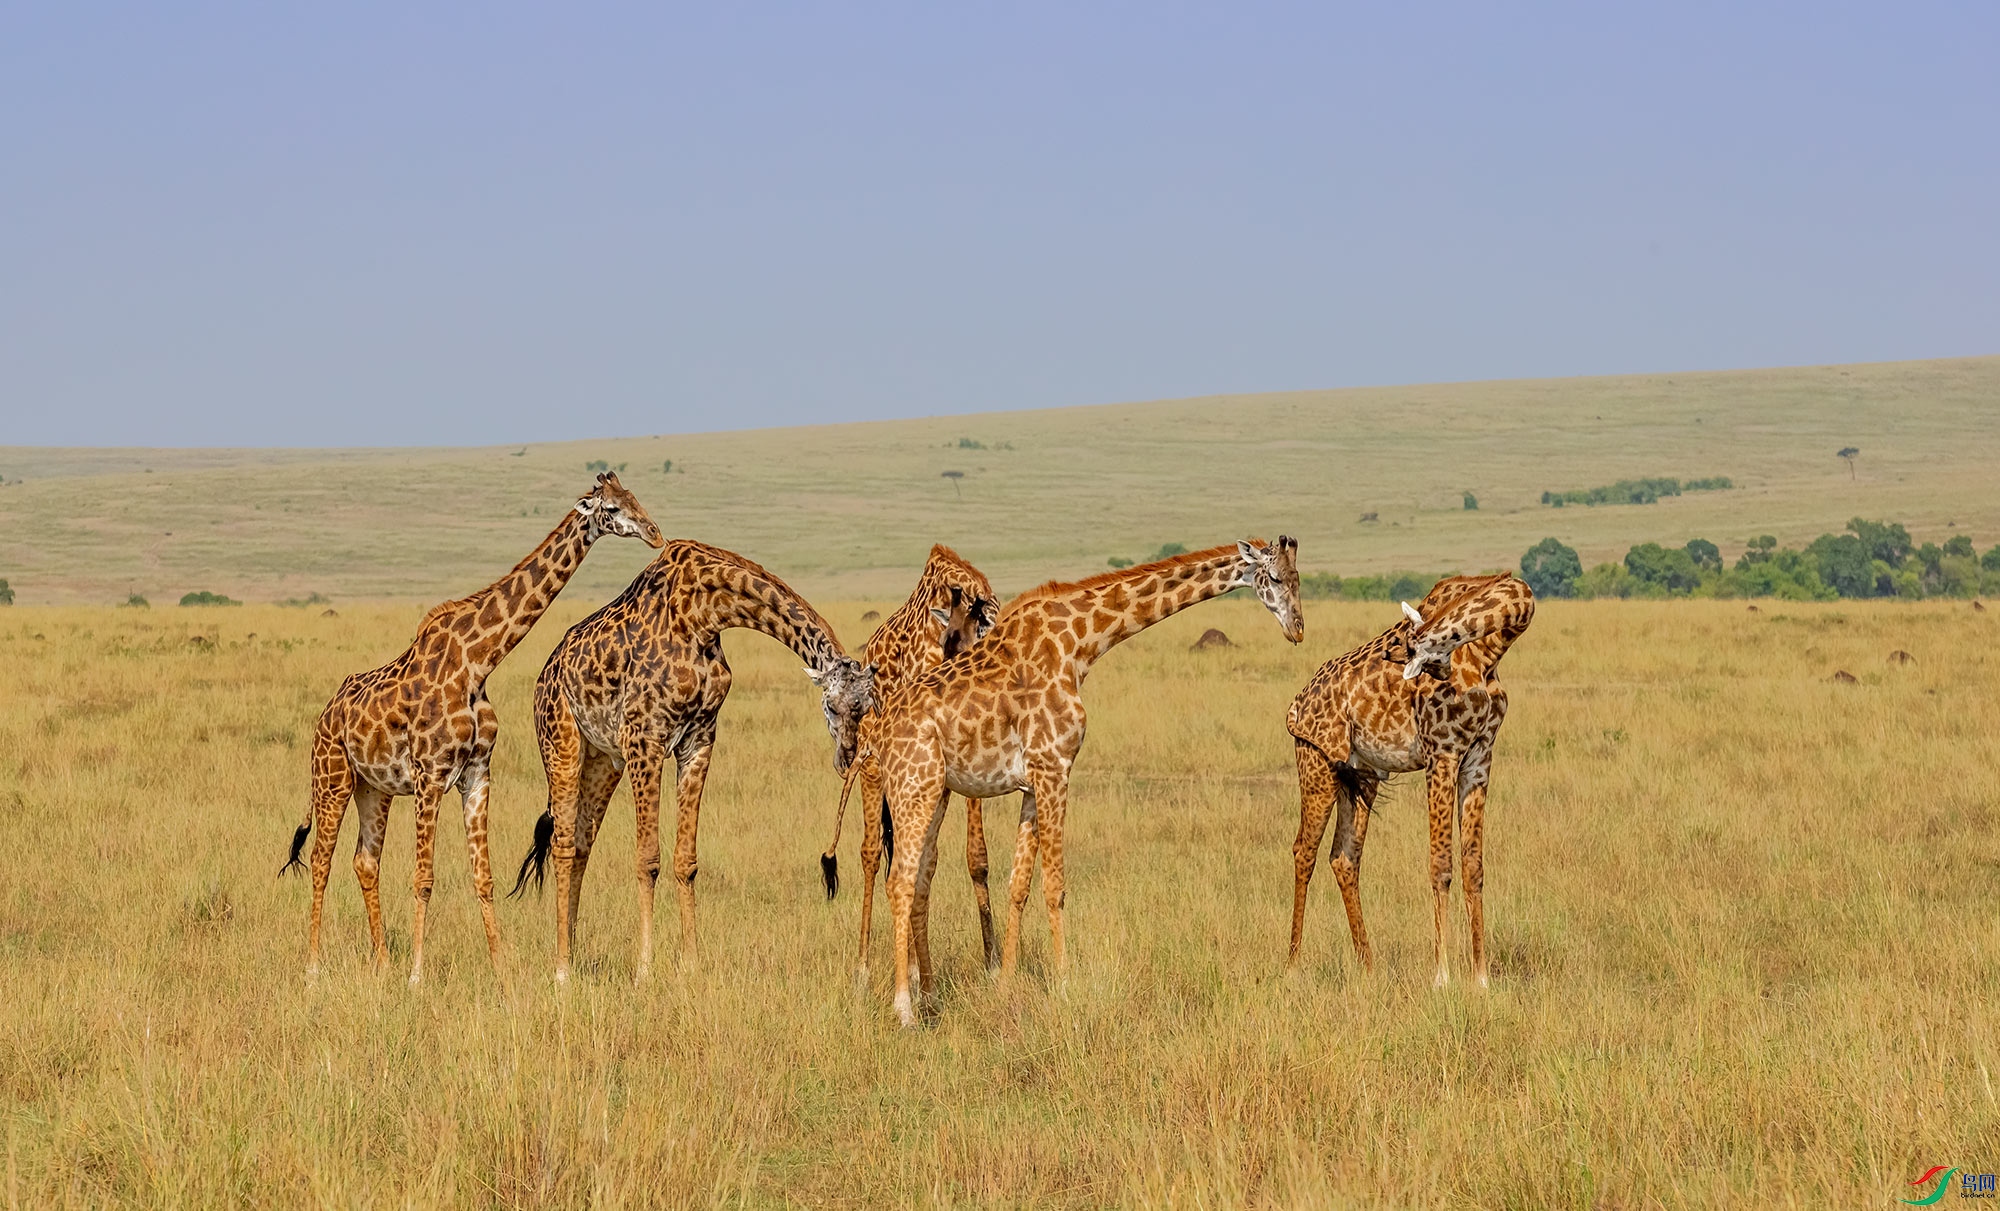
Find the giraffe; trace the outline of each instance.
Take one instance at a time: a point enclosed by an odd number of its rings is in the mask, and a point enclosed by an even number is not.
[[[618,597],[565,633],[538,676],[534,700],[538,743],[549,784],[549,800],[511,895],[519,895],[531,877],[539,885],[551,852],[556,864],[557,982],[567,983],[582,878],[611,794],[629,765],[637,819],[640,934],[636,978],[646,979],[652,961],[654,892],[661,865],[659,829],[665,762],[675,760],[676,835],[672,872],[679,894],[684,958],[696,952],[694,888],[698,815],[721,709],[733,679],[720,642],[723,630],[742,626],[775,637],[807,662],[806,673],[822,691],[822,711],[836,747],[836,769],[845,774],[853,757],[860,717],[874,705],[873,669],[846,654],[825,619],[781,580],[740,555],[694,541],[674,540]]]
[[[1436,966],[1434,986],[1445,987],[1449,978],[1446,942],[1454,822],[1459,823],[1464,890],[1474,978],[1481,989],[1488,985],[1483,912],[1483,820],[1493,745],[1509,701],[1494,667],[1533,620],[1534,595],[1527,585],[1507,572],[1488,576],[1459,576],[1440,581],[1417,608],[1404,603],[1405,618],[1373,640],[1324,663],[1292,702],[1286,724],[1294,739],[1301,798],[1301,823],[1294,846],[1295,896],[1288,967],[1298,963],[1309,883],[1330,814],[1337,817],[1329,861],[1341,893],[1356,953],[1367,970],[1374,968],[1359,898],[1360,862],[1372,805],[1381,782],[1392,773],[1426,770]]]
[[[375,967],[386,968],[388,955],[379,897],[379,872],[391,799],[402,794],[417,798],[411,985],[421,982],[426,910],[431,891],[437,815],[442,798],[455,785],[462,797],[470,859],[491,958],[499,959],[485,819],[497,719],[483,688],[492,671],[526,635],[582,563],[591,545],[604,534],[638,538],[656,548],[663,545],[662,533],[614,473],[606,472],[535,549],[501,580],[471,596],[441,604],[426,614],[410,647],[387,665],[347,677],[317,720],[313,741],[311,807],[294,836],[285,870],[299,866],[307,837],[318,830],[311,857],[312,895],[308,947],[308,974],[318,973],[323,902],[339,828],[350,797],[358,806],[361,826],[353,863],[366,905]]]
[[[999,605],[988,579],[948,547],[935,544],[918,583],[908,599],[865,641],[864,658],[876,669],[877,691],[924,674],[978,640],[993,625]],[[839,883],[836,853],[847,799],[846,791],[858,781],[862,790],[864,833],[861,855],[864,875],[857,981],[866,981],[875,883],[886,843],[893,857],[893,835],[875,761],[864,754],[845,783],[833,840],[821,858],[823,879],[829,901],[837,894]],[[998,960],[990,906],[986,844],[981,800],[967,799],[967,865],[975,890],[984,950],[989,967]]]
[[[921,678],[892,687],[864,726],[864,740],[879,765],[896,831],[907,839],[891,860],[887,892],[895,922],[895,1010],[904,1027],[915,1025],[909,971],[914,957],[925,998],[935,998],[936,978],[928,943],[928,879],[942,808],[949,791],[976,798],[1023,792],[1001,967],[1003,979],[1016,969],[1022,916],[1039,850],[1056,970],[1065,968],[1063,834],[1069,773],[1082,743],[1086,723],[1080,688],[1093,663],[1117,644],[1180,610],[1243,585],[1252,588],[1293,644],[1303,639],[1295,540],[1281,536],[1276,544],[1250,539],[1100,575],[1075,583],[1050,583],[1010,601],[992,630],[975,645]]]

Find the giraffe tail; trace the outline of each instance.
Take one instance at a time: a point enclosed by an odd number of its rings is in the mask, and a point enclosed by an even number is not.
[[[281,868],[279,873],[281,877],[295,868],[304,872],[303,851],[313,828],[313,816],[309,808],[306,820],[296,829],[291,842],[288,860]]]
[[[522,861],[515,887],[507,894],[510,899],[519,897],[531,879],[539,893],[543,886],[545,869],[552,846],[554,823],[552,811],[546,809],[537,820],[532,845]]]
[[[837,848],[844,821],[844,816],[854,781],[862,766],[862,759],[858,756],[850,762],[848,771],[843,780],[843,787],[836,818],[836,826],[832,841],[820,859],[822,877],[827,898],[830,902],[836,897],[839,887]]]

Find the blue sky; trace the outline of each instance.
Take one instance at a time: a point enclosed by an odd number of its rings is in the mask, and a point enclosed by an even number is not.
[[[1989,5],[1326,5],[482,6],[76,5],[0,8],[0,444],[347,445],[514,442],[1348,385],[2000,353],[2000,7]]]

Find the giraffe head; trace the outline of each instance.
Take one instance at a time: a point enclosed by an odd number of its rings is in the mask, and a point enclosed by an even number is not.
[[[1428,670],[1434,678],[1442,679],[1448,676],[1451,654],[1471,637],[1460,627],[1438,626],[1427,622],[1421,612],[1406,601],[1400,605],[1411,626],[1406,646],[1407,657],[1402,677],[1405,681],[1414,680]]]
[[[836,655],[821,669],[806,668],[806,674],[822,692],[822,709],[830,736],[836,745],[835,763],[837,772],[846,775],[854,758],[862,719],[876,704],[874,680],[876,670],[873,664],[864,664],[846,655]]]
[[[656,549],[664,546],[665,540],[662,533],[633,495],[620,484],[614,472],[604,472],[597,475],[597,486],[576,504],[575,511],[588,521],[591,541],[605,534],[640,539]]]
[[[1297,540],[1281,534],[1274,545],[1259,539],[1241,539],[1237,545],[1244,562],[1238,583],[1252,587],[1259,599],[1277,620],[1287,640],[1295,644],[1302,641],[1304,628],[1299,576],[1296,565]]]
[[[999,601],[986,576],[947,547],[939,544],[933,547],[926,567],[924,581],[931,587],[927,603],[931,615],[942,626],[939,641],[943,657],[948,660],[978,641],[992,626],[999,614]]]

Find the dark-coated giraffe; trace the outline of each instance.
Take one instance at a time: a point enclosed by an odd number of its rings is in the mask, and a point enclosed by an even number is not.
[[[1406,618],[1364,645],[1324,663],[1290,706],[1286,724],[1294,739],[1301,798],[1301,823],[1295,843],[1295,898],[1288,965],[1298,964],[1310,877],[1330,815],[1337,818],[1329,861],[1341,893],[1356,953],[1367,970],[1374,966],[1359,899],[1360,862],[1372,804],[1383,778],[1395,773],[1427,770],[1431,879],[1434,892],[1435,984],[1442,988],[1449,979],[1446,940],[1454,822],[1458,823],[1473,972],[1480,988],[1487,984],[1483,907],[1483,819],[1493,746],[1507,708],[1507,694],[1497,678],[1496,664],[1533,620],[1534,593],[1519,578],[1503,574],[1443,579],[1415,609],[1404,603]]]
[[[988,579],[949,547],[935,544],[919,580],[908,599],[865,642],[864,657],[876,670],[877,692],[927,673],[983,636],[998,616],[999,604]],[[839,888],[836,854],[849,788],[860,786],[864,831],[861,858],[864,875],[857,978],[865,981],[868,965],[875,880],[883,859],[887,806],[881,795],[879,773],[872,756],[862,755],[844,787],[833,840],[822,856],[822,872],[829,901]],[[987,965],[999,962],[990,906],[987,853],[981,801],[967,799],[967,862],[975,893]]]
[[[437,813],[443,796],[454,786],[462,795],[469,853],[490,953],[497,962],[498,948],[486,830],[489,770],[498,724],[484,689],[486,680],[505,656],[522,640],[582,563],[592,543],[605,534],[638,538],[657,548],[664,543],[660,531],[615,474],[604,473],[542,542],[508,574],[479,593],[439,605],[425,616],[409,649],[385,666],[347,677],[318,719],[312,745],[312,805],[294,837],[286,870],[297,865],[308,836],[317,829],[311,860],[312,896],[308,946],[308,972],[318,970],[324,896],[340,825],[350,797],[359,805],[360,830],[353,863],[366,905],[375,966],[386,967],[388,956],[378,888],[389,806],[396,795],[416,796],[416,829],[411,984],[422,979],[425,910],[431,893]]]
[[[910,993],[910,967],[914,958],[925,998],[935,997],[936,977],[928,942],[928,872],[948,792],[981,798],[1023,792],[1002,965],[1003,977],[1016,968],[1022,915],[1039,851],[1056,971],[1065,967],[1063,833],[1069,774],[1084,737],[1085,713],[1079,690],[1093,663],[1117,644],[1182,609],[1240,587],[1251,587],[1293,644],[1304,637],[1294,539],[1281,536],[1275,545],[1251,539],[1068,583],[1050,583],[1013,600],[987,636],[928,675],[892,688],[864,725],[864,742],[878,760],[896,831],[904,839],[890,864],[887,892],[895,922],[895,1010],[905,1027],[916,1023]]]
[[[518,894],[531,877],[538,883],[551,852],[556,865],[557,981],[567,982],[581,883],[593,842],[611,795],[629,767],[636,810],[640,925],[637,979],[651,971],[654,890],[660,869],[660,814],[666,761],[676,762],[676,834],[672,874],[680,895],[683,957],[695,955],[696,836],[701,797],[731,673],[720,642],[723,630],[744,627],[772,636],[806,661],[806,674],[821,688],[823,709],[840,773],[850,768],[861,718],[874,704],[873,669],[846,655],[831,628],[811,606],[780,579],[740,555],[697,542],[675,539],[617,598],[569,630],[551,653],[536,683],[536,733],[549,786],[549,802],[512,894]]]

